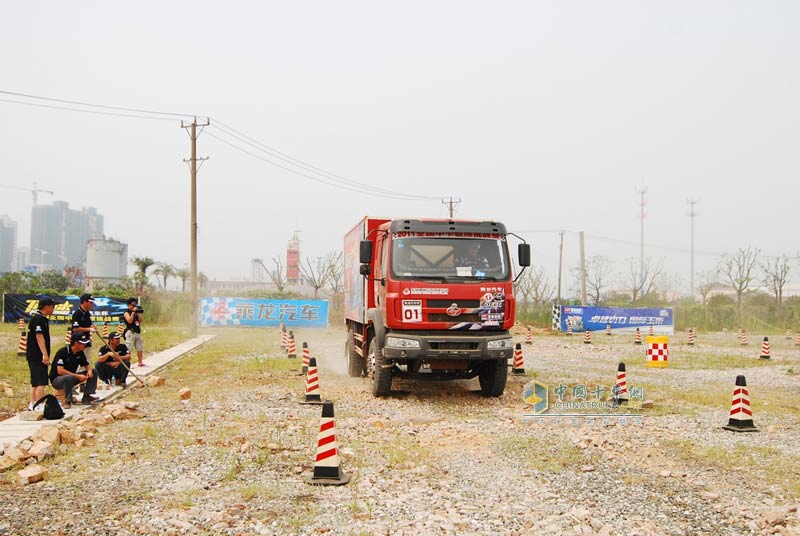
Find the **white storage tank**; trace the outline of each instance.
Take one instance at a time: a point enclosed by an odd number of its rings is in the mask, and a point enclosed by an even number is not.
[[[87,242],[87,266],[86,270],[87,286],[91,288],[93,281],[101,280],[106,284],[118,284],[127,274],[127,245],[112,239],[94,239]]]

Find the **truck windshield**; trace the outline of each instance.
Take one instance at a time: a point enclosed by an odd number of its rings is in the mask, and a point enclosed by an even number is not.
[[[487,280],[506,280],[509,276],[509,265],[505,239],[499,238],[416,237],[393,238],[391,252],[391,265],[392,275],[397,279],[456,278]]]

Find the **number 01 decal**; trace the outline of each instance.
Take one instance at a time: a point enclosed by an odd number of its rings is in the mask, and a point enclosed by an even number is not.
[[[422,322],[422,300],[402,300],[402,318],[403,322]]]

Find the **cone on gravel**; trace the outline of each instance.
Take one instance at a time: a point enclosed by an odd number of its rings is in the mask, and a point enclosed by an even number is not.
[[[305,400],[301,404],[322,404],[320,393],[319,384],[317,364],[316,358],[311,357],[309,363],[307,371],[306,382]]]
[[[791,330],[788,328],[786,329],[785,338],[787,340],[791,340],[792,336],[791,334]]]
[[[800,332],[798,332],[795,338],[795,346],[800,346]]]
[[[71,343],[71,339],[72,331],[71,327],[68,327],[66,331],[65,338],[65,343],[68,347]]]
[[[646,355],[646,366],[652,368],[664,368],[668,367],[668,357],[669,353],[668,348],[668,336],[648,336],[646,339],[647,346]]]
[[[294,336],[292,331],[289,331],[287,343],[287,358],[297,358],[296,351],[296,345]]]
[[[102,330],[102,337],[107,340],[109,335],[109,327],[107,322],[105,323],[104,324]]]
[[[285,328],[285,326],[281,326],[280,335],[280,344],[281,348],[287,348],[288,342],[288,333]]]
[[[640,330],[637,326],[634,337],[634,344],[638,345],[642,345],[642,340]]]
[[[528,345],[532,344],[532,331],[530,326],[528,326],[527,329],[525,339],[525,344],[529,344]]]
[[[570,321],[567,321],[567,328],[566,335],[571,336],[573,335],[572,324]]]
[[[588,330],[585,331],[584,340],[584,344],[592,344],[591,337],[591,332]]]
[[[516,343],[515,347],[513,360],[512,367],[512,374],[517,375],[525,375],[524,364],[524,358],[522,350],[522,346],[520,343]]]
[[[767,360],[771,359],[770,352],[770,343],[768,339],[769,338],[765,336],[763,339],[761,352],[760,359],[767,359]]]
[[[27,343],[27,335],[25,331],[22,331],[20,337],[18,346],[18,350],[17,354],[20,355],[26,355]]]
[[[654,336],[654,324],[651,322],[649,325],[649,336]]]
[[[722,428],[736,432],[758,432],[759,430],[754,426],[750,404],[749,393],[746,386],[746,380],[744,375],[737,375],[735,384],[728,424]]]
[[[695,332],[694,328],[689,328],[688,339],[687,343],[689,346],[693,346],[695,342]]]
[[[625,363],[619,362],[615,385],[613,389],[613,395],[612,399],[618,404],[627,404],[629,397],[627,387],[626,370]]]
[[[18,329],[22,330],[20,331],[25,331],[25,329],[26,325],[24,320],[21,316],[18,320]]]
[[[118,324],[117,333],[122,334],[124,331],[124,324],[123,322],[119,322]]]
[[[304,341],[302,344],[302,372],[303,374],[307,373],[309,363],[310,359],[310,351],[308,347],[308,343]]]
[[[515,321],[515,334],[517,335],[521,335],[521,324],[518,320],[516,323]]]
[[[310,484],[327,485],[343,485],[349,483],[350,475],[342,471],[341,464],[335,430],[334,409],[332,402],[325,402],[322,406],[322,411],[315,460],[312,474],[306,476],[306,482]]]
[[[609,323],[606,324],[605,332],[607,336],[611,336],[612,335],[611,328],[611,324]]]
[[[749,340],[747,332],[743,329],[740,336],[740,345],[745,346],[749,345]]]

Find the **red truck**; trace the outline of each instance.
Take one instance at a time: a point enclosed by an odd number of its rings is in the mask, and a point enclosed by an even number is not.
[[[394,377],[437,380],[468,379],[477,376],[483,395],[496,397],[504,393],[507,377],[507,360],[513,356],[513,341],[509,331],[514,324],[515,301],[512,289],[514,270],[507,242],[508,234],[503,224],[491,221],[423,219],[390,219],[365,217],[344,238],[344,259],[345,320],[347,329],[346,354],[350,376],[371,378],[373,395],[380,397],[389,395]],[[518,263],[523,269],[530,265],[530,245],[521,242],[518,246]]]

